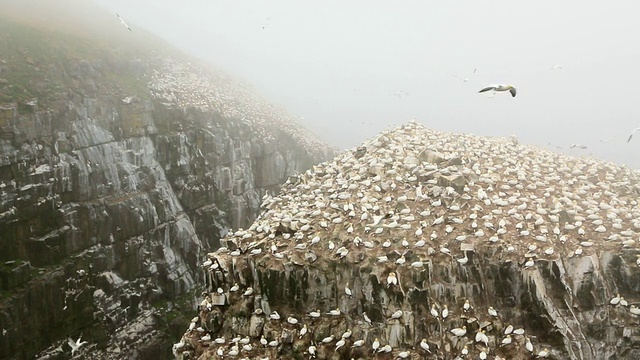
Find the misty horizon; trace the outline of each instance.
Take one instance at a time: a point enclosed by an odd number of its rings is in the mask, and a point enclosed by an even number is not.
[[[501,1],[486,5],[468,1],[450,3],[410,1],[401,4],[355,1],[346,3],[334,1],[315,3],[253,1],[237,3],[229,1],[212,2],[191,0],[178,4],[166,0],[154,1],[95,0],[113,14],[113,31],[129,32],[115,16],[116,11],[132,29],[130,36],[136,36],[136,28],[148,30],[188,53],[250,83],[259,94],[288,111],[323,140],[342,149],[351,148],[389,127],[414,119],[435,130],[484,136],[517,136],[520,142],[579,156],[592,156],[640,169],[640,132],[628,143],[627,138],[632,130],[640,125],[640,111],[635,107],[633,86],[640,73],[635,65],[640,59],[640,51],[632,47],[632,34],[640,33],[640,24],[634,22],[632,9],[639,7],[630,2],[603,5],[585,4],[575,1],[559,4],[548,1],[523,4]],[[477,93],[481,88],[494,83],[513,84],[519,92],[514,99],[507,93]],[[574,143],[588,148],[570,147]]]

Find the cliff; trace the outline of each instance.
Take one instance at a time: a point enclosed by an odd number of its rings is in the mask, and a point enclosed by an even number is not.
[[[231,228],[248,227],[256,217],[261,199],[267,192],[275,193],[290,175],[304,171],[333,151],[312,137],[290,115],[258,98],[249,87],[214,69],[207,68],[142,32],[122,32],[116,17],[78,1],[46,2],[33,7],[31,16],[24,17],[13,5],[28,6],[27,2],[9,1],[0,6],[0,225],[0,359],[70,358],[69,337],[89,342],[73,355],[91,354],[91,358],[168,358],[172,344],[188,323],[183,314],[195,309],[194,287],[204,279],[198,265],[205,253],[219,247],[219,240]],[[54,7],[69,4],[69,12],[80,16],[68,19]]]
[[[322,359],[639,359],[640,250],[640,174],[622,166],[587,158],[575,158],[520,144],[515,140],[436,132],[414,122],[384,133],[289,181],[278,195],[264,199],[261,216],[247,229],[229,233],[201,265],[206,274],[200,310],[174,349],[175,359],[219,359],[237,355],[245,358]]]

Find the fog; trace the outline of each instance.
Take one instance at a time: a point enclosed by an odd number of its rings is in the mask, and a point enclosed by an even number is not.
[[[517,135],[521,142],[552,148],[549,143],[563,147],[562,151],[576,155],[590,155],[640,168],[640,132],[627,144],[629,132],[640,125],[637,83],[640,78],[640,49],[635,41],[640,31],[640,23],[636,18],[640,5],[632,1],[603,2],[570,0],[562,1],[411,1],[341,0],[309,1],[289,0],[269,1],[185,0],[95,0],[110,11],[119,13],[132,28],[131,36],[136,36],[136,29],[147,29],[182,49],[252,84],[258,93],[272,102],[283,106],[323,139],[341,148],[350,148],[386,128],[413,118],[436,130],[495,136]],[[514,99],[506,92],[493,96],[477,93],[480,88],[493,83],[513,84],[519,92]],[[588,149],[567,148],[572,144],[584,144]]]

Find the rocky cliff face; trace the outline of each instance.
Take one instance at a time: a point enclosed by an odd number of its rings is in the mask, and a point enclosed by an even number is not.
[[[93,43],[63,32],[60,38],[32,27],[3,20],[0,67],[0,228],[0,359],[68,358],[71,348],[66,344],[68,336],[89,341],[79,350],[93,358],[167,358],[172,341],[166,331],[180,323],[180,313],[196,307],[191,290],[204,279],[198,265],[206,252],[219,247],[219,240],[231,228],[248,227],[254,220],[264,193],[276,192],[289,175],[301,172],[328,155],[331,149],[311,138],[290,116],[255,97],[251,91],[220,74],[188,63],[164,49],[150,54],[147,48],[110,52]]]
[[[205,289],[197,316],[174,349],[175,359],[221,359],[230,356],[266,359],[399,359],[639,359],[640,253],[640,174],[629,169],[591,159],[574,158],[519,144],[516,139],[496,139],[431,131],[412,122],[375,138],[316,167],[286,184],[281,193],[264,201],[262,213],[250,228],[230,233],[201,266],[206,270]]]

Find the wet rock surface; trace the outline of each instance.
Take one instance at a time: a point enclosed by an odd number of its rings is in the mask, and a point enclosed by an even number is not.
[[[524,145],[511,140],[435,132],[413,122],[387,132],[288,181],[280,194],[264,200],[261,214],[250,227],[227,234],[220,249],[209,253],[200,265],[205,271],[206,293],[201,297],[200,310],[173,351],[176,359],[220,359],[234,356],[253,359],[396,359],[400,358],[423,359],[630,359],[638,356],[640,284],[640,207],[640,176],[637,171],[589,158],[575,158]]]
[[[210,75],[216,72],[177,60],[163,51],[127,56],[95,50],[100,59],[83,56],[40,58],[18,64],[22,49],[16,46],[16,53],[2,53],[4,66],[13,77],[22,65],[28,75],[37,64],[57,90],[32,99],[17,98],[0,104],[0,329],[0,359],[71,358],[67,337],[88,341],[73,355],[90,358],[167,358],[173,342],[170,332],[181,333],[188,321],[179,314],[192,312],[200,300],[193,297],[194,284],[204,281],[198,263],[206,252],[219,247],[219,240],[230,228],[247,227],[254,221],[263,195],[276,192],[290,174],[301,173],[333,151],[313,138],[290,116],[264,102],[229,79]],[[215,90],[222,100],[207,107],[159,98],[153,77],[170,77],[173,81],[163,83],[162,91],[176,94],[189,84],[192,97]],[[48,37],[38,43],[51,56],[64,45]],[[15,76],[0,85],[4,98],[18,84]],[[3,33],[1,48],[15,48],[4,43],[18,40],[17,33]],[[188,76],[198,71],[198,85]]]

